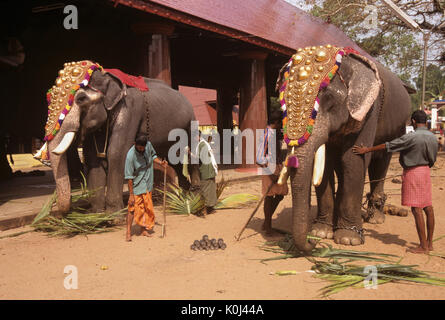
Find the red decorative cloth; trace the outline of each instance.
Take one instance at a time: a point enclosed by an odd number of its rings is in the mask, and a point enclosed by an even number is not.
[[[108,72],[112,74],[118,78],[124,83],[128,86],[137,88],[142,91],[148,91],[148,87],[144,80],[142,76],[138,76],[138,77],[130,75],[127,74],[118,69],[104,69],[106,73],[107,72]]]
[[[429,166],[418,166],[410,168],[403,170],[402,181],[402,205],[405,206],[421,208],[427,207],[432,205],[432,187],[431,183],[430,170]]]

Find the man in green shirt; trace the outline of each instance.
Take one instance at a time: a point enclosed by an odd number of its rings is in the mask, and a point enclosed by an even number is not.
[[[153,147],[145,135],[138,135],[134,144],[127,153],[125,165],[125,177],[128,181],[128,187],[130,196],[128,203],[127,228],[126,241],[131,241],[131,228],[133,220],[143,228],[142,235],[149,237],[150,235],[149,231],[153,228],[155,220],[152,198],[153,180],[154,175],[153,168],[153,163],[155,162],[161,165],[165,168],[168,163],[164,160],[159,160]]]
[[[420,246],[416,248],[408,249],[409,252],[416,253],[426,253],[433,250],[432,242],[435,224],[434,213],[432,205],[432,189],[430,177],[430,169],[435,163],[438,150],[438,143],[436,137],[427,128],[426,123],[427,117],[425,112],[421,110],[416,110],[411,117],[411,121],[415,131],[402,136],[389,142],[372,147],[354,146],[352,150],[354,153],[359,154],[381,150],[385,150],[388,152],[400,152],[399,162],[403,168],[402,185],[402,205],[406,206],[410,206],[415,219],[416,227],[420,242]],[[422,213],[422,208],[425,213],[427,220],[427,237],[425,234],[425,222]]]
[[[213,207],[217,204],[217,198],[216,177],[218,173],[217,165],[211,148],[209,143],[202,138],[201,130],[199,134],[197,138],[198,144],[195,152],[194,157],[198,158],[199,162],[200,182],[200,191],[202,195],[205,200],[205,206],[203,210],[203,214],[205,215],[214,211]]]

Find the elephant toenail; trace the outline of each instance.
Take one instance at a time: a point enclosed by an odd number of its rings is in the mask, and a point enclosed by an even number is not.
[[[345,245],[350,245],[350,239],[346,237],[342,237],[344,238],[341,238],[341,243]]]
[[[326,238],[328,239],[332,239],[334,234],[333,232],[328,232]]]
[[[362,240],[358,239],[355,238],[351,240],[351,244],[355,246],[358,245],[362,244],[361,243],[361,241]]]

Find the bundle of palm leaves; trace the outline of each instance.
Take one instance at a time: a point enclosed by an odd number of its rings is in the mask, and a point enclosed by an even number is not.
[[[172,184],[167,184],[168,189],[165,193],[167,198],[166,201],[167,211],[174,214],[185,215],[195,214],[203,209],[205,204],[204,200],[198,192],[189,191]],[[164,191],[160,189],[157,191],[164,193]]]
[[[107,232],[113,230],[116,225],[114,221],[125,213],[126,209],[124,209],[111,213],[85,213],[76,211],[68,213],[64,218],[57,218],[53,216],[48,216],[36,223],[31,224],[36,231],[47,232],[49,236],[64,236],[69,237],[81,234],[91,234]]]
[[[370,266],[376,271],[377,279],[377,285],[392,282],[401,282],[405,281],[415,283],[419,283],[440,286],[445,286],[445,278],[434,277],[426,272],[415,269],[416,265],[400,265],[401,259],[394,261],[393,258],[399,258],[395,255],[382,253],[337,249],[328,244],[321,242],[320,238],[309,236],[307,237],[318,241],[316,246],[309,255],[305,255],[297,251],[294,244],[291,234],[286,234],[284,238],[278,241],[268,242],[260,248],[266,251],[280,254],[279,256],[261,260],[261,262],[284,259],[303,257],[313,263],[311,270],[317,274],[313,276],[333,283],[321,289],[321,295],[325,297],[339,292],[347,288],[363,288],[365,285],[365,280],[369,277],[369,273],[365,269],[365,265],[349,264],[353,261],[379,262],[381,263]],[[278,271],[274,275],[294,275],[300,273],[296,271]]]
[[[53,206],[57,200],[57,195],[56,190],[35,218],[31,225],[35,231],[41,231],[46,232],[51,236],[74,236],[80,234],[87,234],[100,233],[110,231],[116,226],[116,220],[125,214],[126,208],[112,213],[88,213],[81,206],[89,201],[97,190],[88,190],[85,177],[83,176],[84,181],[79,189],[72,190],[71,201],[73,204],[72,211],[62,218],[58,218],[50,215]]]
[[[398,256],[390,254],[350,250],[346,250],[334,248],[329,244],[323,243],[320,238],[312,236],[308,236],[308,239],[317,240],[317,246],[312,251],[310,255],[312,257],[325,258],[329,260],[337,260],[341,259],[349,261],[357,261],[359,260],[364,261],[387,262],[392,262],[391,258],[398,258]],[[261,262],[291,258],[308,257],[297,250],[292,237],[290,234],[285,234],[284,238],[277,241],[271,241],[267,242],[262,246],[260,248],[265,251],[276,253],[281,255],[271,258],[261,259]]]
[[[167,198],[166,200],[167,212],[175,214],[184,215],[197,214],[204,208],[205,202],[200,193],[196,191],[185,190],[173,184],[167,184],[168,189],[165,193]],[[214,208],[217,209],[230,209],[246,207],[259,200],[257,196],[247,193],[243,193],[231,195],[223,199],[220,199],[223,192],[229,183],[223,179],[217,185],[217,195],[218,201]],[[157,189],[159,192],[164,193],[162,189]]]
[[[355,288],[364,288],[366,284],[365,280],[370,277],[364,266],[338,262],[317,261],[313,259],[314,266],[312,268],[316,273],[315,277],[332,282],[333,283],[321,289],[321,296],[325,297],[339,292],[350,287]],[[407,282],[424,284],[438,286],[445,286],[445,278],[434,277],[425,272],[415,269],[416,265],[403,265],[397,264],[381,264],[373,265],[377,282],[376,285],[392,282]]]

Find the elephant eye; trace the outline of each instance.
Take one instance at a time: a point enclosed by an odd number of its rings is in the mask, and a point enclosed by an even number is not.
[[[75,98],[75,101],[77,105],[82,106],[87,104],[89,100],[89,98],[85,93],[81,92],[82,93],[77,94]]]

